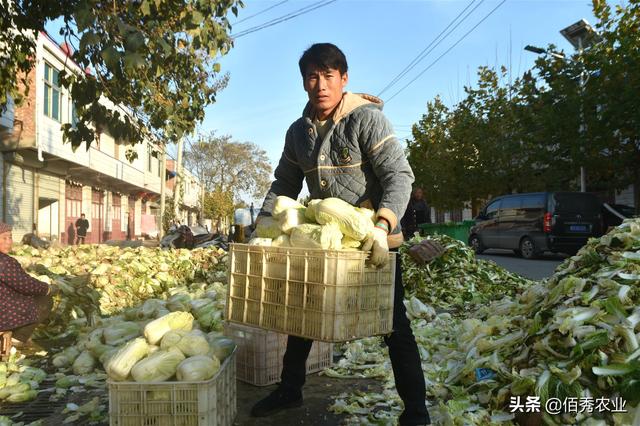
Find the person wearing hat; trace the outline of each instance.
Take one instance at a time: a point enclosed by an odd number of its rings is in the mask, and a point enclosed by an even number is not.
[[[49,316],[53,305],[52,297],[58,290],[57,286],[47,284],[33,278],[24,271],[18,261],[8,254],[12,245],[12,227],[0,221],[0,331],[12,331],[12,337],[23,343],[30,343],[30,338],[35,328]]]

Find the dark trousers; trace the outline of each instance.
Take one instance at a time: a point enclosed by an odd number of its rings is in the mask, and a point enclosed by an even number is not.
[[[53,298],[49,295],[45,295],[43,296],[36,296],[35,299],[37,306],[37,321],[33,323],[22,326],[12,330],[12,337],[22,342],[27,342],[30,338],[37,326],[49,317],[53,304]]]
[[[429,419],[425,403],[426,389],[418,348],[406,314],[406,309],[403,303],[404,297],[404,289],[402,283],[401,261],[398,254],[396,268],[393,319],[393,332],[383,338],[388,347],[397,391],[404,403],[405,410],[401,418],[401,424],[429,424]],[[289,336],[283,362],[283,368],[281,376],[281,382],[283,386],[296,391],[301,389],[305,382],[306,374],[306,363],[313,341],[295,336]]]
[[[77,236],[76,245],[84,244],[85,242],[86,235],[79,235]]]

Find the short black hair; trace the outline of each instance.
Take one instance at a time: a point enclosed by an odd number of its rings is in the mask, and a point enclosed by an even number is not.
[[[311,46],[304,52],[299,61],[299,67],[303,80],[306,76],[306,72],[309,66],[314,66],[324,70],[333,69],[337,69],[342,76],[347,72],[348,68],[346,57],[342,51],[336,46],[330,43],[316,43]]]

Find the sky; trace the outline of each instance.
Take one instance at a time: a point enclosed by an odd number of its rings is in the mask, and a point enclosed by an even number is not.
[[[438,36],[472,0],[338,0],[323,7],[274,26],[237,38],[231,52],[220,60],[222,70],[230,73],[229,85],[217,96],[217,102],[206,109],[206,117],[201,126],[202,130],[232,135],[235,140],[253,142],[265,149],[275,168],[280,157],[286,131],[290,124],[300,116],[307,99],[298,68],[297,61],[305,49],[315,42],[332,42],[342,49],[349,63],[349,83],[346,90],[377,95]],[[426,111],[427,102],[439,95],[447,105],[453,105],[464,97],[464,86],[476,82],[476,71],[479,66],[508,66],[514,79],[533,66],[536,55],[522,49],[528,44],[545,47],[551,43],[569,52],[573,48],[558,31],[582,18],[595,24],[589,0],[506,0],[475,0],[462,17],[479,5],[460,25],[405,76],[380,96],[385,102],[384,110],[400,140],[410,136],[412,124],[418,121]],[[250,18],[233,26],[233,34],[257,26],[318,1],[247,0],[237,19]],[[497,6],[495,11],[456,45],[451,47]],[[418,78],[404,90],[387,100],[419,74]],[[447,51],[445,55],[432,66],[433,61]],[[249,17],[271,7],[267,12]]]
[[[552,44],[569,53],[573,48],[558,31],[583,18],[594,25],[590,0],[336,0],[324,6],[281,23],[236,38],[234,48],[220,60],[222,71],[230,74],[228,86],[218,94],[216,103],[206,108],[206,119],[199,125],[202,132],[214,131],[219,135],[231,135],[235,141],[256,143],[266,151],[274,168],[279,160],[287,128],[299,117],[307,100],[297,63],[304,50],[317,41],[335,43],[345,53],[349,66],[349,83],[346,90],[377,95],[407,66],[466,8],[468,17],[405,76],[380,96],[385,102],[384,111],[394,127],[396,135],[402,140],[410,136],[412,124],[418,121],[426,111],[427,102],[439,95],[449,107],[464,98],[464,86],[475,83],[477,67],[484,65],[494,67],[504,65],[509,68],[513,79],[532,67],[537,55],[522,49],[528,44],[543,47]],[[305,7],[328,2],[315,0],[244,0],[245,7],[240,9],[237,18],[231,17],[234,35]],[[415,77],[415,82],[395,94]],[[175,153],[174,146],[168,150]]]

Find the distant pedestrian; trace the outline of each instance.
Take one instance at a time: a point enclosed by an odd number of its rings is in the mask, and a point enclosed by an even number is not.
[[[402,230],[406,239],[408,239],[412,237],[416,231],[419,231],[419,225],[431,222],[430,217],[430,208],[424,198],[424,194],[422,188],[416,187],[412,193],[404,215],[401,221]]]
[[[77,237],[76,242],[77,245],[85,243],[85,240],[89,226],[89,222],[86,218],[84,213],[82,213],[80,218],[75,222],[76,229],[76,233]]]

